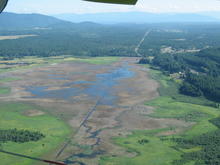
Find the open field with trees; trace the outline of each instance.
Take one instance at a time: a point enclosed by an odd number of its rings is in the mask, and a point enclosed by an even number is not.
[[[104,165],[113,164],[115,165],[120,164],[124,165],[129,164],[141,165],[144,163],[151,165],[176,164],[187,165],[196,163],[205,164],[214,164],[218,162],[218,152],[215,152],[218,148],[218,140],[217,140],[219,128],[218,127],[220,109],[209,106],[213,103],[202,98],[194,98],[193,96],[191,102],[189,96],[185,96],[178,93],[178,84],[172,79],[164,75],[161,71],[151,70],[151,74],[160,84],[159,92],[161,96],[153,100],[146,103],[146,105],[154,107],[153,112],[147,116],[155,118],[163,119],[163,118],[183,120],[192,125],[181,130],[177,127],[171,127],[163,129],[158,129],[147,131],[134,131],[132,134],[125,137],[116,137],[112,139],[116,144],[126,149],[128,152],[135,153],[136,156],[131,157],[121,156],[110,156],[103,157],[99,162]],[[145,139],[146,143],[139,143]],[[208,156],[214,151],[216,154]]]
[[[1,149],[9,151],[26,155],[31,155],[36,157],[41,156],[56,149],[57,146],[61,145],[64,140],[70,135],[70,130],[68,126],[64,122],[57,118],[47,114],[34,116],[28,116],[24,115],[25,112],[32,109],[36,109],[40,110],[42,109],[28,104],[22,103],[10,102],[6,103],[0,102],[0,133],[2,133],[4,129],[10,137],[11,132],[14,134],[24,134],[26,132],[29,137],[32,134],[39,136],[36,140],[35,138],[28,140],[24,140],[20,139],[20,140],[7,139],[1,138]],[[14,164],[18,165],[22,164],[27,165],[34,163],[31,160],[21,159],[0,153],[1,164]],[[20,131],[25,130],[23,133]],[[16,128],[18,130],[13,130]]]

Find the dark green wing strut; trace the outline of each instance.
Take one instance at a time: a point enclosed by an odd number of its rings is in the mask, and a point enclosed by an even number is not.
[[[0,0],[0,14],[6,6],[8,1],[9,0]]]
[[[137,2],[137,0],[86,0],[84,1],[98,2],[107,3],[120,4],[135,5]]]

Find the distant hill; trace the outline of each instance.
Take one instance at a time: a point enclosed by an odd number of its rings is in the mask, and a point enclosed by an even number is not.
[[[53,15],[57,18],[68,21],[75,22],[75,23],[88,21],[92,22],[109,24],[116,23],[159,23],[178,22],[220,22],[220,18],[213,17],[212,15],[208,15],[197,13],[199,14],[191,13],[165,13],[157,14],[153,13],[137,12],[124,12],[122,13],[107,13],[87,14],[65,14]]]
[[[9,13],[5,12],[5,13],[0,14],[0,29],[23,29],[44,28],[48,28],[52,27],[61,28],[77,27],[86,28],[90,27],[93,28],[99,27],[101,26],[95,23],[107,24],[130,23],[154,23],[183,22],[220,22],[220,17],[217,17],[215,13],[211,13],[189,14],[173,14],[169,13],[159,14],[139,12],[112,13],[85,14],[61,14],[53,16],[49,16],[40,14],[23,14]],[[83,22],[82,24],[73,24],[76,23],[80,23]]]
[[[0,29],[12,29],[37,28],[45,28],[50,27],[56,25],[64,26],[66,24],[71,24],[67,22],[53,17],[39,14],[21,14],[9,13],[5,12],[5,13],[0,14]]]

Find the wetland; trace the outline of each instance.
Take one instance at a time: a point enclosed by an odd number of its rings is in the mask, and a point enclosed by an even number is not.
[[[200,135],[208,130],[213,132],[217,129],[214,125],[208,122],[208,120],[218,116],[219,113],[217,109],[200,105],[179,101],[173,97],[168,90],[175,91],[175,86],[173,80],[158,71],[150,69],[148,65],[138,65],[139,58],[127,57],[119,58],[113,57],[89,58],[80,59],[67,57],[62,60],[60,56],[58,62],[53,58],[41,59],[42,61],[37,65],[13,69],[1,73],[1,86],[10,90],[0,95],[1,111],[1,128],[14,129],[25,129],[42,132],[46,137],[36,142],[30,142],[22,144],[10,142],[2,144],[1,147],[6,150],[48,159],[61,161],[71,165],[95,165],[99,164],[103,165],[108,164],[123,165],[132,164],[143,165],[144,162],[161,165],[165,162],[169,165],[175,160],[179,160],[183,152],[174,148],[176,144],[172,139],[179,136],[188,138]],[[42,164],[28,160],[7,156],[0,154],[0,158],[6,164],[10,164],[16,160],[17,165]],[[164,96],[162,90],[169,94]],[[37,61],[40,59],[32,59]]]

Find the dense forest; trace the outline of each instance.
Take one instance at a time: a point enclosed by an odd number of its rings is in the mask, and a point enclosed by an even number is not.
[[[136,56],[134,49],[139,40],[142,36],[146,29],[146,27],[137,27],[133,25],[102,25],[91,23],[80,23],[82,24],[73,25],[62,26],[56,25],[55,27],[51,27],[47,29],[37,29],[14,31],[0,31],[0,56],[4,57],[13,58],[17,58],[27,56],[39,56],[43,57],[50,56],[66,55],[81,56]],[[31,37],[22,38],[14,40],[1,40],[1,36],[7,36],[9,35],[34,35]]]
[[[159,67],[165,72],[169,74],[178,73],[183,82],[180,86],[180,93],[196,97],[203,96],[213,101],[220,102],[220,48],[207,48],[196,53],[188,54],[158,54],[151,60],[147,57],[140,60],[140,63],[149,63],[155,66]]]
[[[201,165],[205,164],[210,165],[216,165],[220,164],[220,138],[219,140],[220,134],[220,118],[217,118],[210,120],[210,122],[219,128],[216,131],[203,134],[201,136],[195,137],[191,139],[186,140],[188,139],[179,138],[173,139],[174,141],[178,143],[178,145],[177,147],[181,148],[188,149],[199,146],[201,147],[201,150],[194,152],[185,153],[183,154],[181,159],[173,162],[174,165],[182,165],[186,163],[191,161],[195,161],[195,165]]]
[[[0,130],[0,143],[13,142],[19,143],[23,143],[33,141],[37,141],[45,137],[46,136],[42,134],[42,133],[34,131],[25,130],[10,129],[6,130]]]

